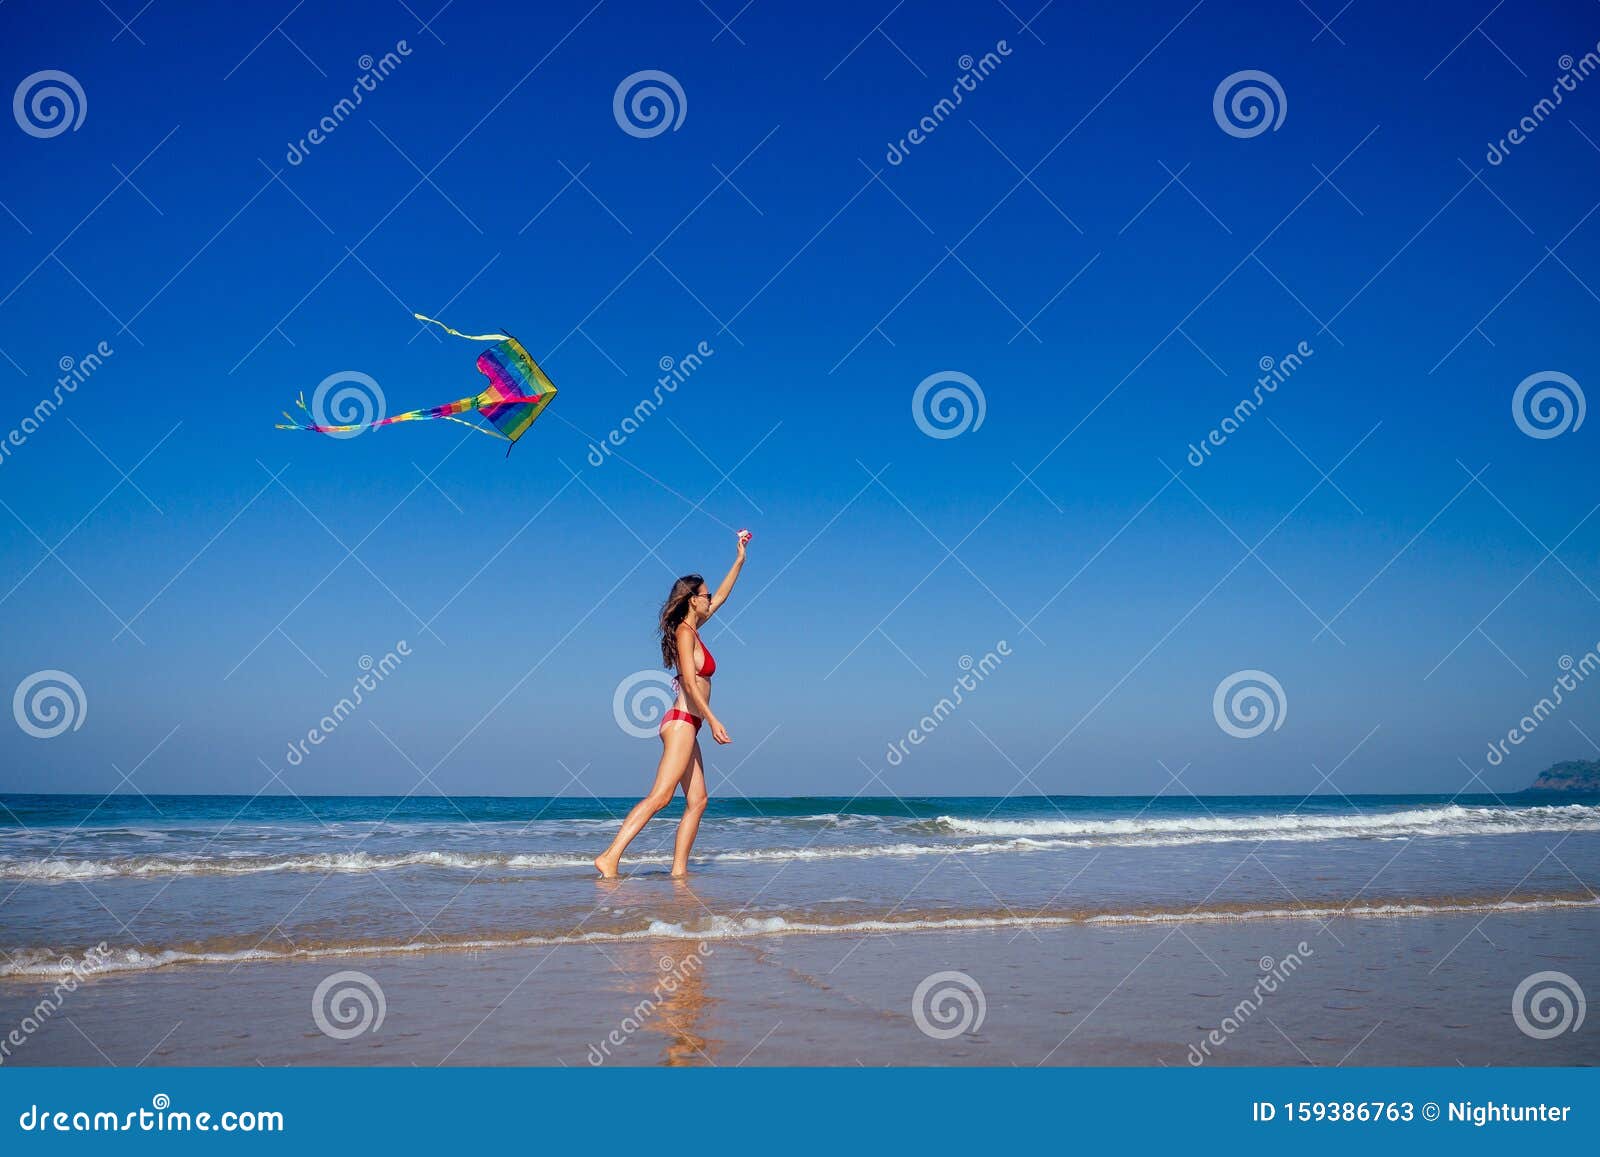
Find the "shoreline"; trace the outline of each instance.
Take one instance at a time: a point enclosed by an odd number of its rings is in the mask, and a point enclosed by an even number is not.
[[[492,952],[517,949],[647,942],[724,942],[783,937],[993,931],[1029,932],[1043,929],[1252,923],[1344,919],[1420,919],[1600,908],[1600,898],[1578,892],[1504,897],[1401,897],[1340,905],[1304,903],[1266,909],[1242,900],[1189,909],[1156,908],[1115,911],[1088,909],[1020,915],[1008,910],[974,914],[955,913],[894,918],[866,915],[832,921],[793,920],[780,916],[710,916],[693,927],[655,919],[643,928],[578,931],[588,917],[568,932],[530,932],[496,935],[439,936],[430,941],[350,941],[281,948],[261,946],[266,937],[235,936],[156,949],[95,946],[62,951],[54,948],[15,948],[0,967],[0,993],[9,985],[47,983],[75,977],[80,984],[119,975],[140,975],[158,971],[330,960]],[[82,962],[96,956],[91,967]]]
[[[1600,908],[1589,905],[1422,916],[1335,916],[1322,921],[1249,920],[891,932],[711,939],[696,943],[662,938],[394,956],[352,954],[336,963],[303,959],[107,975],[77,987],[4,1063],[15,1065],[738,1065],[1193,1065],[1189,1048],[1236,1020],[1200,1064],[1446,1064],[1589,1065],[1600,1063],[1600,1037],[1575,1031],[1542,1041],[1517,1030],[1511,994],[1526,977],[1551,969],[1589,975],[1600,939]],[[982,1013],[969,1030],[939,1039],[918,1027],[918,989],[943,977],[964,977]],[[17,1024],[37,1003],[40,984],[0,985],[0,1025]],[[362,1028],[360,1000],[318,1006],[330,983],[366,989],[368,1011]],[[1265,996],[1259,984],[1271,969],[1283,981]],[[939,1004],[922,1014],[937,1029]],[[1253,1014],[1239,1014],[1255,991]]]

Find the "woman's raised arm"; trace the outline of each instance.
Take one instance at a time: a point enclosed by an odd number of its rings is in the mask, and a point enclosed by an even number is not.
[[[747,543],[752,536],[748,530],[742,530],[737,533],[736,559],[725,577],[711,598],[707,615],[708,620],[728,598],[736,582],[746,558]]]

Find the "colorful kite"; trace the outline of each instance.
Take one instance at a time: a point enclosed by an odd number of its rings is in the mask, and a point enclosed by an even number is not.
[[[491,341],[495,343],[478,356],[477,368],[491,383],[482,393],[434,407],[407,412],[356,425],[323,425],[298,423],[285,411],[291,424],[278,424],[276,428],[331,434],[349,434],[398,422],[428,419],[452,420],[514,445],[554,397],[557,389],[516,338],[503,334],[465,335],[434,319],[414,314],[419,321],[437,325],[452,335],[474,341]],[[475,410],[492,424],[493,430],[454,416]],[[296,400],[299,407],[309,413],[303,394]]]

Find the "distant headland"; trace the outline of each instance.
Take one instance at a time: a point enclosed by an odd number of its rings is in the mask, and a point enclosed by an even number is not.
[[[1559,762],[1541,773],[1527,790],[1575,793],[1600,792],[1600,761],[1575,761]]]

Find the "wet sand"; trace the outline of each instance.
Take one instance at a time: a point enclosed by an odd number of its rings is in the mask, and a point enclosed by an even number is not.
[[[1521,1032],[1512,1014],[1513,991],[1534,972],[1559,971],[1600,993],[1600,910],[1590,909],[1392,918],[1278,919],[1163,925],[751,937],[700,942],[679,939],[227,966],[183,966],[81,982],[4,1060],[11,1065],[951,1065],[1455,1065],[1589,1065],[1600,1062],[1600,1025],[1541,1040]],[[14,981],[0,985],[0,1034],[30,1017],[52,986]],[[348,971],[366,975],[328,983],[320,1006],[325,1032],[313,1014],[318,985]],[[919,1019],[914,995],[927,978],[954,970],[968,978],[937,978],[925,986]]]

